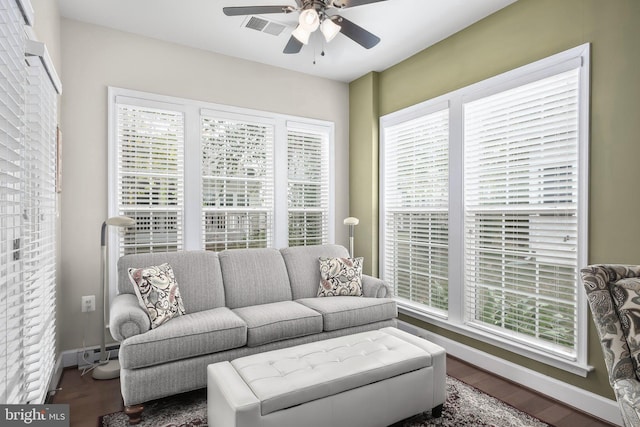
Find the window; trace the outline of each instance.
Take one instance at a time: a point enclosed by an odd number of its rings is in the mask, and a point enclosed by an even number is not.
[[[122,254],[202,249],[216,251],[238,248],[278,247],[327,243],[333,240],[331,185],[333,124],[323,121],[244,109],[109,87],[109,174],[109,216],[124,215],[134,218],[137,224],[125,230],[109,227],[109,262],[111,297],[115,297],[116,261]]]
[[[329,237],[329,143],[326,132],[303,125],[289,124],[287,131],[288,211],[288,246],[314,245],[328,243]]]
[[[183,200],[184,190],[183,172],[184,168],[184,118],[183,113],[138,105],[130,105],[131,100],[121,98],[117,106],[117,139],[119,143],[119,150],[117,160],[117,198],[118,214],[128,216],[136,220],[136,224],[124,236],[121,254],[173,251],[182,249]]]
[[[55,360],[56,273],[55,268],[56,178],[57,95],[60,91],[60,84],[43,44],[27,39],[28,30],[24,25],[29,16],[30,6],[27,1],[11,2],[0,5],[0,64],[0,169],[0,297],[3,306],[0,326],[0,401],[7,404],[44,403],[53,373]]]
[[[204,245],[207,250],[217,251],[236,248],[263,247],[273,246],[273,199],[274,189],[273,164],[274,126],[270,123],[251,122],[247,120],[226,118],[220,114],[210,113],[202,116],[202,177]]]
[[[393,285],[402,309],[454,330],[582,375],[586,375],[586,312],[579,286],[578,271],[586,262],[588,72],[589,46],[585,45],[382,118],[381,212],[383,216],[381,256],[382,276]]]
[[[448,290],[448,203],[449,199],[448,176],[449,151],[448,122],[449,111],[446,105],[436,111],[422,113],[417,117],[389,125],[385,128],[384,181],[385,195],[384,202],[385,280],[394,287],[397,296],[439,310],[446,311]]]

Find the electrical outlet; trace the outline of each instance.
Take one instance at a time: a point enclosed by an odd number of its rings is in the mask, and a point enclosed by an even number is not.
[[[88,312],[95,311],[95,295],[91,295],[89,296],[82,296],[81,305],[82,312]]]

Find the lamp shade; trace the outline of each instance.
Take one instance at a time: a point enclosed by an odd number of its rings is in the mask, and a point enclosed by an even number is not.
[[[300,26],[309,33],[313,32],[318,28],[319,24],[319,16],[316,10],[312,8],[304,10],[300,13],[299,22]]]
[[[359,219],[354,217],[349,217],[344,220],[344,225],[354,225],[354,226],[359,224]]]
[[[107,219],[105,222],[107,225],[119,227],[127,227],[135,224],[135,220],[129,217],[125,216],[115,216]]]
[[[341,30],[341,26],[338,25],[329,18],[325,18],[320,25],[320,29],[325,38],[326,42],[330,42]]]
[[[299,26],[292,32],[292,34],[297,40],[306,45],[309,42],[310,32],[305,30],[301,25],[297,25]]]

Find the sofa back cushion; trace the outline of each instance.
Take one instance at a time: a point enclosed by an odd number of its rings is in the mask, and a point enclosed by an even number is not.
[[[292,291],[293,299],[309,298],[317,296],[321,277],[319,259],[321,257],[328,257],[345,258],[349,257],[349,253],[345,247],[338,245],[330,245],[303,246],[284,248],[281,251],[288,273]]]
[[[222,251],[218,254],[223,278],[227,307],[234,309],[241,307],[291,300],[292,296],[287,270],[280,252],[276,249],[268,248],[258,249],[234,249]]]
[[[169,264],[173,270],[176,281],[178,285],[186,313],[192,313],[225,306],[225,297],[219,260],[216,252],[204,251],[181,251],[177,252],[169,252],[125,255],[118,260],[118,293],[135,293],[128,275],[128,268],[143,268],[153,266],[158,266],[165,263]]]

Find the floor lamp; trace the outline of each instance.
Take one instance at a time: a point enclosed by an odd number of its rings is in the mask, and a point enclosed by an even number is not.
[[[354,227],[359,224],[359,219],[354,217],[349,217],[344,220],[344,225],[348,225],[349,227],[350,252],[350,255],[353,259],[354,255]]]
[[[107,226],[113,226],[122,228],[131,226],[135,224],[135,220],[129,217],[123,216],[114,216],[103,222],[101,230],[101,269],[102,285],[103,307],[103,313],[101,325],[101,338],[100,359],[97,363],[97,365],[93,370],[92,378],[101,380],[106,379],[111,379],[119,377],[120,371],[119,360],[109,360],[106,350],[105,333],[108,309],[108,296],[109,298],[106,262],[107,255],[106,244],[106,230]]]

